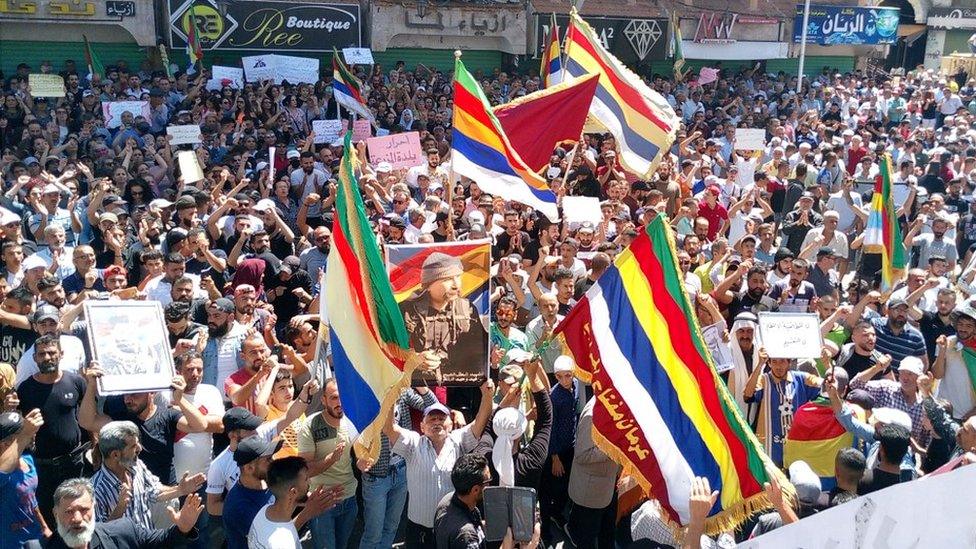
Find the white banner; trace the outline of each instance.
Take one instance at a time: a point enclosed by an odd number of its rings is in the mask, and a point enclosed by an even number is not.
[[[177,151],[177,160],[181,175],[185,183],[188,184],[203,180],[205,177],[196,155],[195,151]]]
[[[822,346],[819,317],[816,313],[760,312],[758,316],[759,327],[765,349],[770,358],[820,358]]]
[[[826,510],[742,543],[737,547],[748,549],[786,548],[790,547],[862,549],[880,548],[892,549],[973,547],[976,542],[974,535],[974,518],[976,514],[976,465],[968,465],[947,473],[896,485],[855,499],[842,505]]]
[[[374,61],[372,53],[369,48],[343,48],[342,51],[346,64],[374,65]]]
[[[319,77],[319,59],[272,54],[246,57],[242,57],[243,71],[248,82],[256,82],[269,79],[280,85],[285,80],[292,84],[305,83],[315,84]]]
[[[766,145],[765,138],[765,129],[739,128],[735,129],[735,149],[740,150],[752,151],[759,150],[764,150]]]
[[[111,129],[118,128],[121,124],[122,113],[127,112],[131,113],[133,117],[142,116],[148,119],[150,115],[150,107],[148,101],[119,101],[117,102],[102,102],[103,115],[106,127]]]
[[[247,82],[257,82],[265,80],[274,80],[276,73],[276,63],[274,54],[266,54],[268,55],[248,56],[242,57],[243,71]]]
[[[244,81],[244,71],[242,68],[219,66],[216,65],[211,68],[212,76],[205,87],[209,90],[219,90],[226,86],[235,89],[242,89]]]
[[[29,74],[29,80],[30,94],[34,97],[49,97],[60,98],[65,96],[65,87],[63,79],[60,75],[54,74]]]
[[[343,134],[343,121],[338,119],[331,119],[327,120],[312,120],[312,127],[314,134],[315,132],[314,144],[336,144],[341,138]]]
[[[199,125],[175,125],[167,126],[167,134],[170,138],[170,145],[194,144],[201,142],[201,134]]]

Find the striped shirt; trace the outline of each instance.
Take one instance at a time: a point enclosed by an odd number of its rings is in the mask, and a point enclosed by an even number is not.
[[[123,516],[148,529],[153,529],[152,507],[156,501],[158,493],[163,487],[158,478],[150,472],[141,459],[137,459],[135,465],[129,472],[131,480],[129,502]],[[111,471],[103,465],[91,478],[94,489],[96,519],[99,523],[108,521],[118,502],[119,494],[123,482]]]
[[[901,360],[908,356],[916,356],[926,361],[926,345],[922,334],[915,328],[906,324],[900,334],[896,334],[891,330],[887,317],[876,317],[870,320],[875,329],[877,337],[876,348],[879,352],[891,355],[892,359],[891,367],[896,370],[900,365]]]
[[[393,448],[393,452],[402,456],[407,464],[408,507],[407,512],[408,519],[416,524],[433,529],[436,509],[442,498],[454,489],[451,480],[451,473],[457,459],[474,448],[479,441],[470,433],[471,424],[453,431],[447,437],[439,455],[429,438],[412,431],[401,432]]]
[[[396,402],[394,410],[394,419],[400,427],[409,430],[413,429],[410,409],[422,410],[436,402],[436,398],[433,393],[429,391],[423,395],[418,394],[414,389],[408,389],[403,391],[400,397]],[[389,474],[390,466],[397,466],[403,462],[403,457],[396,454],[391,454],[389,440],[385,434],[381,434],[381,449],[376,461],[367,474],[374,477],[385,477]]]

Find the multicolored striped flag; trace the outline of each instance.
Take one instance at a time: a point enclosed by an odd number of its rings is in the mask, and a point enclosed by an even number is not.
[[[906,266],[905,253],[902,236],[893,200],[892,189],[893,180],[892,171],[893,164],[890,155],[886,153],[882,157],[880,163],[880,172],[876,179],[874,191],[863,242],[866,252],[881,254],[882,258],[882,292],[887,292],[893,289],[896,282],[901,278]]]
[[[593,417],[593,438],[598,447],[623,466],[623,474],[633,476],[649,496],[658,500],[670,524],[688,525],[690,488],[695,477],[707,477],[712,488],[721,494],[706,522],[706,531],[712,533],[735,528],[754,512],[770,505],[762,486],[775,473],[790,499],[795,491],[763,452],[716,371],[695,317],[695,310],[684,289],[672,235],[664,217],[659,214],[603,274],[557,328],[577,364],[576,374],[592,384],[596,401]]]
[[[195,74],[197,70],[197,64],[199,63],[202,69],[203,52],[197,32],[197,21],[195,7],[195,3],[191,5],[189,12],[189,24],[187,28],[187,40],[186,51],[189,61],[189,65],[186,72],[189,75]]]
[[[328,316],[333,368],[345,414],[361,434],[357,442],[357,456],[375,459],[380,450],[380,433],[387,414],[391,413],[402,388],[409,386],[412,371],[407,330],[387,276],[379,249],[367,218],[363,201],[358,191],[355,172],[358,165],[351,132],[347,132],[344,141],[344,153],[340,166],[333,232],[325,276],[324,295]]]
[[[971,338],[962,342],[962,356],[966,369],[970,383],[970,389],[973,395],[973,399],[976,400],[976,338]]]
[[[559,38],[559,31],[554,12],[552,14],[549,32],[542,56],[540,71],[540,75],[542,82],[542,87],[547,88],[560,80],[561,73],[563,69],[562,64],[561,52]]]
[[[452,170],[459,175],[467,177],[478,183],[483,192],[527,205],[542,213],[551,221],[558,220],[557,198],[544,179],[526,165],[510,142],[477,81],[466,69],[458,54],[456,60],[453,86],[455,103],[454,108],[452,138]]]
[[[651,89],[636,75],[604,48],[597,34],[578,14],[575,8],[570,13],[570,24],[566,39],[566,74],[575,77],[591,74],[600,74],[600,80],[589,113],[589,121],[611,133],[619,146],[618,159],[623,168],[639,177],[650,177],[663,156],[667,153],[674,141],[679,122],[672,108],[663,97]]]
[[[369,108],[362,94],[362,84],[346,67],[336,49],[334,47],[333,66],[333,92],[336,102],[340,105],[375,124],[373,114]]]
[[[851,447],[854,441],[853,435],[847,431],[836,418],[828,399],[822,397],[806,403],[797,409],[783,446],[784,466],[788,468],[794,461],[805,461],[820,478],[825,490],[832,488],[835,484],[835,458],[842,448]],[[858,419],[864,420],[864,411],[857,407],[854,412]]]

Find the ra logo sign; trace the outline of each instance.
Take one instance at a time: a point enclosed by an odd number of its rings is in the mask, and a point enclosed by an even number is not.
[[[171,13],[170,19],[171,31],[174,39],[178,37],[184,44],[188,42],[189,31],[192,25],[203,49],[215,49],[238,27],[238,23],[234,17],[226,12],[222,14],[216,3],[209,0],[187,0],[175,8]],[[178,48],[181,44],[174,40],[173,46]]]

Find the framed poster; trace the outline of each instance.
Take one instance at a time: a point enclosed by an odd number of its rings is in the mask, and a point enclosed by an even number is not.
[[[88,325],[88,341],[93,359],[98,362],[104,374],[98,381],[98,391],[100,395],[111,395],[165,390],[170,387],[175,371],[161,304],[155,301],[89,301],[84,302],[84,310]]]
[[[386,246],[387,267],[395,297],[403,314],[411,348],[416,351],[434,350],[443,361],[436,371],[414,371],[412,385],[478,386],[487,378],[489,365],[488,309],[490,272],[490,240],[475,240],[432,244]]]

